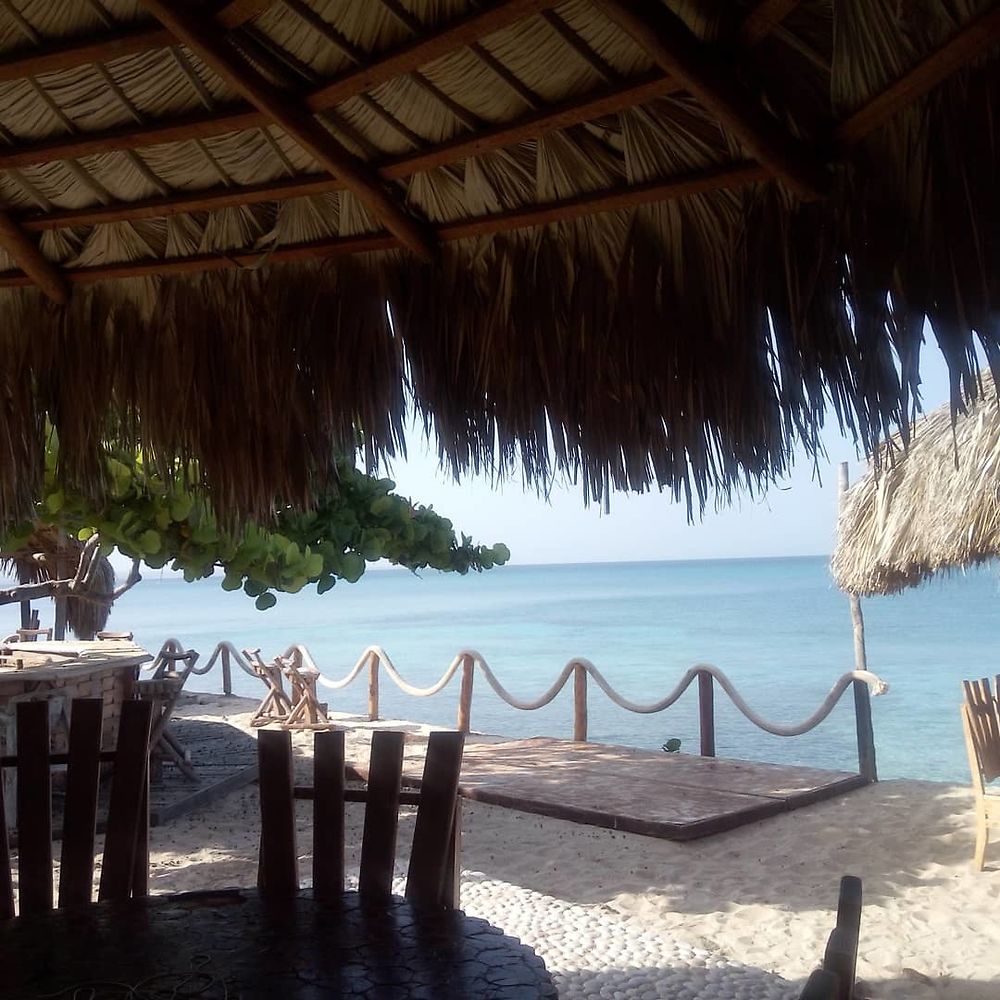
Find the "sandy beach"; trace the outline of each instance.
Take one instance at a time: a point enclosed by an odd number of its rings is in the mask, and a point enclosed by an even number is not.
[[[858,975],[872,998],[965,998],[983,1000],[1000,998],[1000,844],[982,874],[972,871],[973,818],[971,792],[961,786],[896,779],[724,834],[685,844],[614,832],[475,803],[464,804],[462,906],[525,940],[544,957],[564,997],[795,997],[804,978],[816,964],[833,921],[839,877],[848,872],[863,878],[865,897]],[[152,831],[153,892],[253,884],[257,851],[256,785]],[[189,699],[179,714],[246,725],[254,702],[197,695]],[[356,863],[361,831],[361,806],[348,807],[349,863]],[[301,805],[300,852],[304,874],[311,854],[308,814]],[[404,874],[410,825],[401,823],[398,875]],[[366,741],[370,726],[357,722],[351,741]],[[310,738],[298,734],[296,748],[305,758]]]

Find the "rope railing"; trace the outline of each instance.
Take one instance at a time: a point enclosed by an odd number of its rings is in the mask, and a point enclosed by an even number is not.
[[[383,671],[401,692],[420,699],[438,694],[461,672],[457,728],[469,733],[475,674],[477,670],[501,700],[516,710],[535,711],[551,703],[573,677],[574,699],[574,740],[582,742],[588,739],[588,679],[592,680],[612,703],[634,714],[658,714],[676,703],[694,681],[698,682],[700,746],[702,756],[715,756],[714,684],[718,684],[744,718],[763,731],[779,737],[801,736],[823,723],[848,688],[863,684],[875,697],[888,692],[888,685],[872,672],[863,669],[846,672],[837,679],[817,709],[803,721],[795,724],[782,724],[765,719],[750,707],[724,672],[710,663],[699,663],[689,668],[670,692],[657,701],[643,704],[620,695],[591,660],[577,656],[568,661],[550,687],[534,700],[517,698],[503,686],[484,656],[475,649],[462,649],[456,654],[438,681],[427,687],[414,686],[403,677],[387,653],[379,646],[368,646],[348,673],[338,681],[324,676],[306,646],[293,643],[282,656],[294,659],[297,666],[315,675],[317,683],[328,690],[343,690],[368,669],[368,717],[372,722],[379,718],[379,677]],[[258,676],[243,652],[230,642],[222,640],[202,666],[191,669],[193,674],[206,675],[218,661],[222,668],[224,693],[231,696],[233,663],[250,676]],[[865,742],[870,726],[857,725],[860,762],[875,750]],[[172,637],[165,642],[160,654],[184,652],[184,645]]]

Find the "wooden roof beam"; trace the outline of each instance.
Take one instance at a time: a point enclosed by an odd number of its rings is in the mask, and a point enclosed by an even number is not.
[[[319,163],[342,181],[376,217],[408,247],[424,257],[432,256],[434,239],[422,224],[407,214],[365,165],[354,159],[308,111],[265,80],[232,49],[216,23],[193,16],[183,9],[165,0],[140,0],[141,4],[190,49],[214,72],[224,79],[263,114],[277,124]]]
[[[1000,44],[1000,3],[970,21],[943,45],[842,122],[836,129],[835,135],[840,144],[849,145],[860,141],[880,127],[900,110],[921,97],[979,56]]]
[[[62,304],[69,300],[69,287],[60,270],[45,258],[37,247],[5,212],[0,212],[0,245],[25,273],[30,282],[35,284],[54,302]]]
[[[127,27],[83,40],[73,39],[39,47],[38,51],[20,51],[0,59],[0,82],[22,79],[31,76],[64,70],[99,62],[107,62],[126,56],[171,46],[177,42],[168,30],[159,25]],[[226,29],[236,28],[257,16],[276,0],[230,0],[215,13],[215,20]]]
[[[401,179],[423,171],[446,165],[535,138],[548,132],[578,124],[642,104],[675,91],[678,87],[672,80],[656,73],[609,88],[601,88],[584,96],[526,114],[510,122],[452,140],[429,149],[405,155],[376,166],[377,173],[386,181]],[[227,207],[315,195],[343,189],[341,181],[324,175],[305,175],[259,184],[177,193],[169,197],[85,208],[19,214],[14,217],[26,231],[39,231],[76,225],[93,225],[115,221],[157,218],[188,212],[207,211]]]
[[[745,17],[739,29],[739,36],[742,43],[748,46],[753,46],[759,43],[789,15],[800,4],[802,0],[760,0],[757,4]]]
[[[443,243],[546,225],[726,189],[733,189],[771,179],[769,171],[756,163],[735,163],[706,169],[631,187],[625,186],[501,213],[448,223],[435,229],[436,237]],[[397,249],[402,245],[393,234],[381,232],[277,247],[269,250],[252,250],[200,255],[173,259],[154,259],[68,269],[63,273],[70,283],[84,283],[140,276],[158,276],[246,267],[258,264],[265,255],[269,263],[276,263]],[[0,273],[0,288],[23,286],[30,283],[28,276],[15,272]]]
[[[741,142],[747,152],[778,175],[795,194],[807,200],[822,197],[828,186],[824,166],[814,154],[784,130],[781,124],[750,98],[740,84],[732,78],[711,49],[697,39],[680,19],[657,0],[593,0],[596,6],[646,50],[657,65],[682,85]]]

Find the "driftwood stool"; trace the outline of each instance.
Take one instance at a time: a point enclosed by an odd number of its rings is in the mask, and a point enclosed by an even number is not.
[[[284,689],[281,667],[277,662],[267,663],[261,658],[259,649],[244,649],[243,654],[254,673],[268,688],[267,693],[254,713],[250,721],[251,726],[259,727],[274,723],[284,723],[288,718],[292,710],[292,703]]]
[[[303,666],[299,652],[295,651],[289,657],[276,657],[275,664],[290,681],[292,694],[291,698],[292,706],[288,716],[281,724],[283,729],[294,730],[324,728],[331,726],[325,704],[319,702],[317,691],[317,683],[320,673],[316,668]]]

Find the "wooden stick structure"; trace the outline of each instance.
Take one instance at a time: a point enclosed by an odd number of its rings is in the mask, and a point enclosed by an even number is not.
[[[275,663],[290,681],[292,694],[291,698],[292,706],[287,718],[282,724],[282,729],[293,730],[326,728],[331,725],[325,704],[318,702],[317,683],[320,673],[317,669],[303,665],[300,654],[294,650],[292,655],[287,657],[276,657]]]
[[[251,726],[259,727],[274,723],[284,723],[288,718],[292,708],[292,704],[284,689],[282,672],[277,662],[268,663],[261,657],[259,649],[243,649],[243,655],[254,673],[269,689],[251,719]]]

